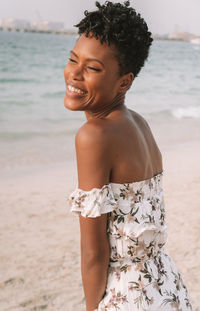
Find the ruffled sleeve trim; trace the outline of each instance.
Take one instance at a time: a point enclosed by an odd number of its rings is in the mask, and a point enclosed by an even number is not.
[[[82,216],[94,218],[102,215],[103,214],[111,212],[115,209],[117,208],[117,206],[110,184],[106,185],[105,185],[101,188],[94,188],[89,191],[85,191],[78,188],[69,196],[69,201],[68,199],[69,204],[71,207],[70,211],[79,214],[80,212]]]

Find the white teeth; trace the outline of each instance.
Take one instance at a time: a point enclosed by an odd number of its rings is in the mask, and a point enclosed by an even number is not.
[[[84,92],[79,89],[75,88],[70,85],[68,85],[68,87],[69,91],[74,92],[80,94],[84,94]]]

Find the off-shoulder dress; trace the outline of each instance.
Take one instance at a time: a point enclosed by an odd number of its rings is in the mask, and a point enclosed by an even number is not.
[[[109,213],[109,218],[107,231],[109,236],[110,246],[110,258],[106,291],[104,296],[98,306],[98,311],[187,311],[192,310],[186,287],[176,266],[171,258],[163,247],[166,241],[165,210],[162,185],[163,171],[150,179],[129,183],[120,184],[116,183],[111,183],[104,185],[101,189],[95,188],[89,191],[84,191],[78,188],[70,195],[69,200],[71,207],[71,211],[86,217],[97,217],[105,213]]]

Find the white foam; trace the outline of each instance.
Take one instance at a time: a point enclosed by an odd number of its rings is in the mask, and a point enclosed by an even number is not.
[[[172,111],[172,115],[176,118],[180,119],[183,118],[200,118],[200,106],[198,107],[194,107],[195,106],[191,107],[178,108]]]

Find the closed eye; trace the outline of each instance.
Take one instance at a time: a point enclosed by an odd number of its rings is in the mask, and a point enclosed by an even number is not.
[[[94,71],[99,72],[101,71],[101,69],[90,66],[87,66],[87,68]],[[73,63],[79,63],[77,61],[72,58],[69,58],[69,61]]]
[[[93,70],[99,72],[102,70],[100,69],[98,69],[94,67],[88,66],[87,68],[91,70]]]
[[[75,59],[69,58],[69,61],[75,63],[77,63],[77,61],[73,60]]]

